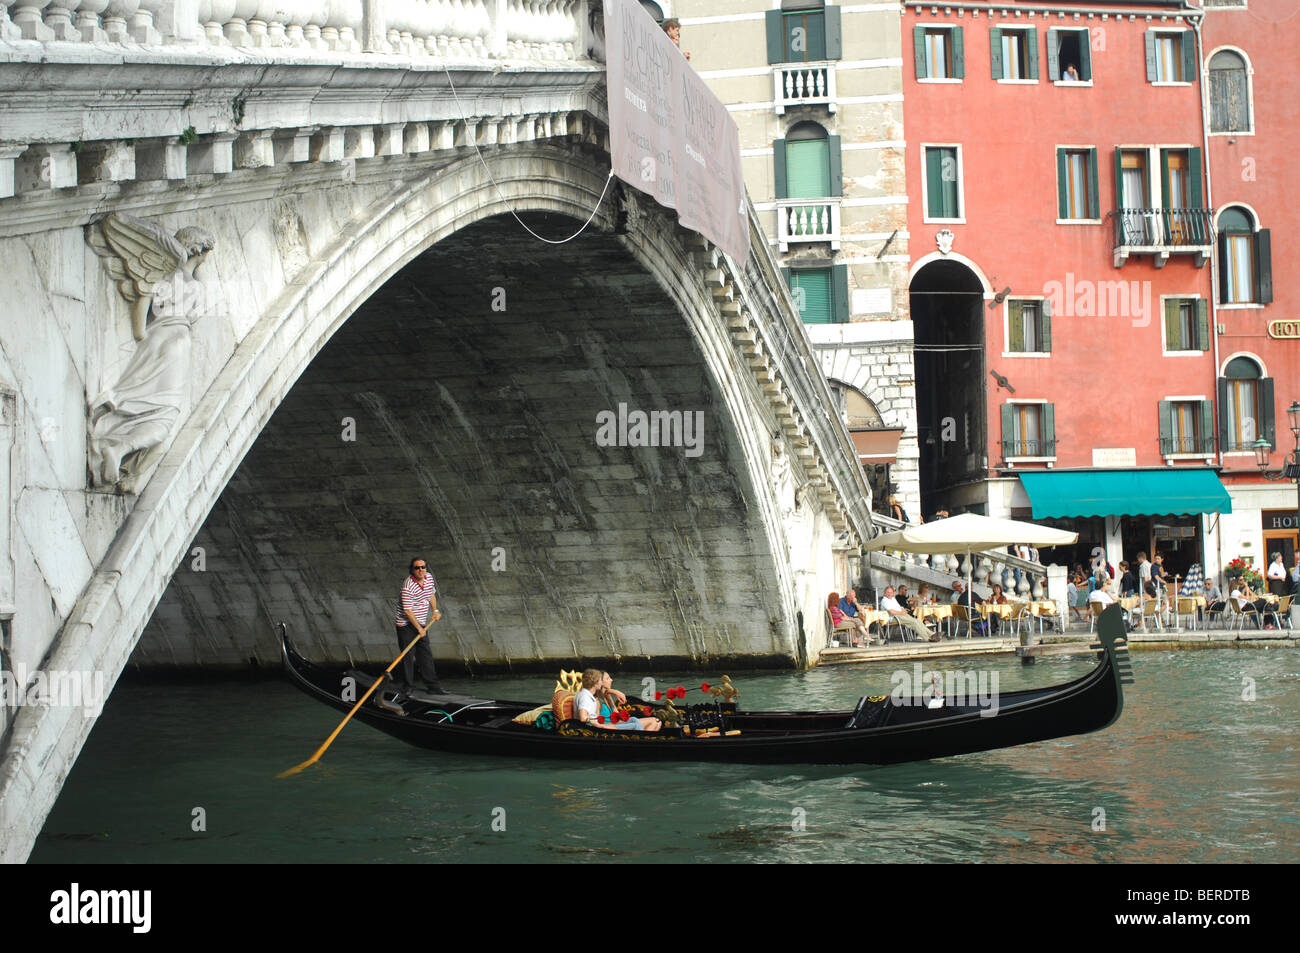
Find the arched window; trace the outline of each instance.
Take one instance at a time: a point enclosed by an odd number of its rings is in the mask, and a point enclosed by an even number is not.
[[[1272,378],[1263,378],[1260,364],[1251,357],[1237,356],[1228,362],[1219,381],[1220,423],[1220,437],[1224,451],[1250,451],[1257,439],[1265,439],[1272,446],[1274,442],[1273,383]]]
[[[1271,268],[1271,239],[1269,230],[1257,229],[1252,214],[1240,205],[1224,208],[1219,217],[1218,224],[1220,304],[1267,304],[1273,300]]]
[[[787,188],[787,198],[823,198],[831,195],[830,140],[825,129],[815,122],[802,122],[793,127],[785,140]]]
[[[1214,54],[1209,63],[1209,85],[1212,133],[1250,132],[1249,84],[1246,62],[1240,54],[1229,50],[1222,50]]]
[[[640,0],[640,4],[645,11],[659,24],[663,23],[665,16],[660,4],[652,0]]]

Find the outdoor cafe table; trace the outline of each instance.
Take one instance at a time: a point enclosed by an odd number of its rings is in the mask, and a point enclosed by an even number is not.
[[[947,620],[947,629],[951,637],[951,621],[953,617],[953,604],[938,603],[936,604],[926,604],[918,607],[915,612],[916,618],[923,622],[928,618],[934,618],[938,624]]]

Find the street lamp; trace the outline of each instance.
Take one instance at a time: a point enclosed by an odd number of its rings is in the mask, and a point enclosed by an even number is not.
[[[1297,485],[1297,502],[1296,525],[1300,531],[1300,401],[1293,401],[1287,411],[1290,428],[1295,438],[1295,449],[1285,457],[1283,468],[1276,471],[1268,471],[1268,465],[1272,447],[1262,438],[1254,444],[1257,465],[1265,480],[1274,481],[1286,479],[1296,481]]]

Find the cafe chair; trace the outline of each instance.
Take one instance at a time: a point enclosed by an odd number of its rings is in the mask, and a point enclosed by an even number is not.
[[[1184,616],[1188,616],[1190,620],[1189,629],[1196,630],[1197,614],[1197,603],[1195,599],[1190,597],[1178,597],[1176,604],[1176,624],[1181,626],[1181,621]]]
[[[1159,614],[1160,600],[1156,599],[1144,599],[1141,614],[1143,631],[1145,632],[1147,628],[1147,620],[1150,619],[1154,621],[1157,628],[1163,631],[1164,625]]]

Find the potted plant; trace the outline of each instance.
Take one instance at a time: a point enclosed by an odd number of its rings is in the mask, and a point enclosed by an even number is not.
[[[1230,586],[1236,585],[1237,580],[1242,580],[1253,589],[1259,589],[1263,582],[1262,574],[1254,569],[1249,558],[1238,557],[1229,562],[1224,569],[1224,575]]]

